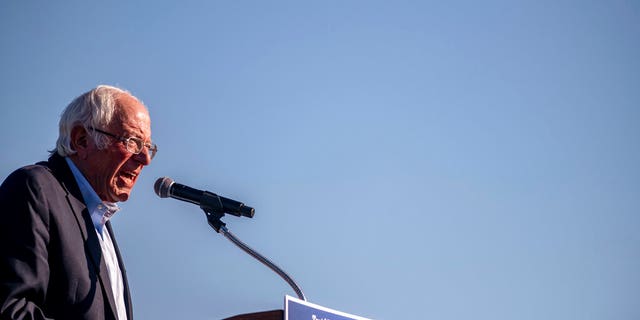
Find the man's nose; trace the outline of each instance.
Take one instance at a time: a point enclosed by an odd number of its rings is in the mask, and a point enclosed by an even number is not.
[[[136,160],[146,166],[147,164],[148,166],[151,162],[151,152],[147,147],[143,147],[140,153],[134,155]]]

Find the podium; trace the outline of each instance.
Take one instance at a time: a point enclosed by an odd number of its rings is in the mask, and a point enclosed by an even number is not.
[[[284,320],[284,310],[273,310],[272,311],[268,311],[252,313],[238,315],[223,319],[224,320]]]

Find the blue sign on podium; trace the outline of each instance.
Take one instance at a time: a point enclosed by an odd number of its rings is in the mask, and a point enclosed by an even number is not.
[[[372,320],[367,318],[338,311],[311,303],[286,295],[285,298],[285,320]]]

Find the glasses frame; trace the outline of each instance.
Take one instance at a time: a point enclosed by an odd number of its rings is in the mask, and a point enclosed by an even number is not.
[[[98,129],[92,127],[88,127],[87,129],[103,134],[118,140],[124,144],[127,151],[133,154],[139,154],[146,147],[149,151],[150,158],[153,159],[156,154],[158,149],[156,144],[152,143],[144,143],[141,139],[134,137],[124,137],[120,136]],[[138,150],[133,150],[129,147],[132,146],[129,141],[133,141],[137,149]]]

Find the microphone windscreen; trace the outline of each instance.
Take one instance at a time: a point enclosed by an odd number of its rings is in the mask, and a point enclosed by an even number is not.
[[[157,179],[157,180],[154,184],[154,190],[157,195],[162,198],[166,198],[170,196],[170,190],[171,186],[174,182],[171,178],[167,177],[162,177]]]

